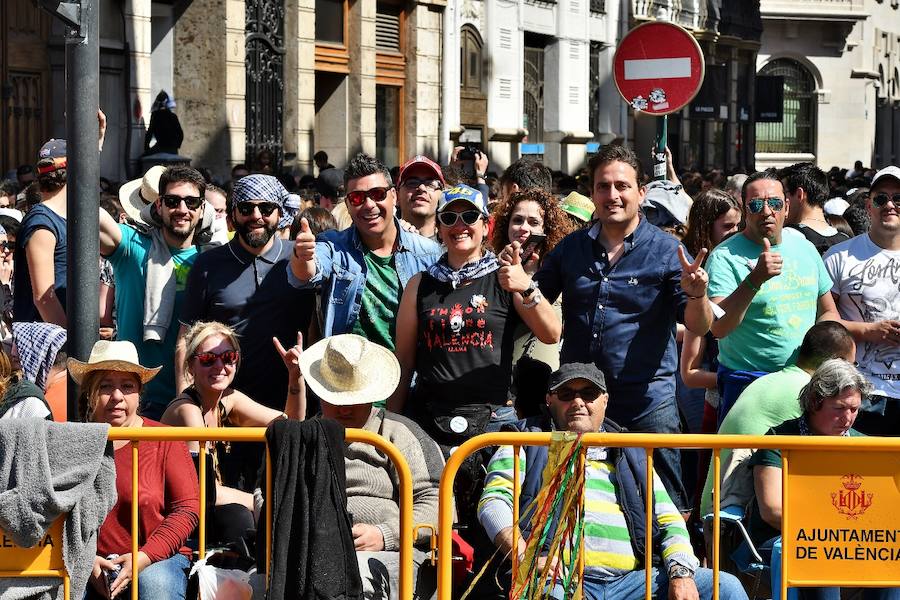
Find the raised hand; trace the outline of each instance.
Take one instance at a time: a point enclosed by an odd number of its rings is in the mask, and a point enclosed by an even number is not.
[[[298,330],[297,335],[297,344],[289,349],[285,349],[277,337],[272,337],[272,342],[289,372],[292,382],[302,376],[299,365],[299,361],[303,351],[303,336]]]
[[[682,269],[682,274],[680,283],[683,291],[690,297],[702,297],[706,296],[708,282],[709,280],[707,272],[701,266],[706,256],[707,252],[707,248],[702,248],[693,262],[689,262],[683,246],[679,245],[678,250],[679,259]]]
[[[295,239],[295,243],[293,251],[295,257],[300,260],[306,262],[314,260],[315,254],[315,235],[311,232],[307,218],[301,218],[300,229]]]
[[[765,282],[774,277],[781,274],[783,265],[783,260],[780,253],[772,251],[770,242],[767,238],[763,238],[763,250],[758,259],[756,265],[750,273],[751,283],[758,288],[762,286]]]
[[[501,265],[498,274],[498,280],[501,286],[505,291],[512,292],[524,292],[531,284],[531,278],[527,275],[522,267],[521,260],[521,249],[519,241],[515,241],[505,247],[501,252],[498,258]]]

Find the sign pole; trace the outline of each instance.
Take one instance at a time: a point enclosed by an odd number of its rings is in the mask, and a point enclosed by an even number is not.
[[[666,179],[667,171],[667,163],[666,158],[668,114],[657,117],[657,135],[653,158],[653,179],[657,181]]]

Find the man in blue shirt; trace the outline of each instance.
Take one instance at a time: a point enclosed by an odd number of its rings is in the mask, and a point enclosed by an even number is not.
[[[411,277],[437,261],[442,252],[439,245],[419,235],[403,231],[394,213],[397,199],[389,171],[380,161],[366,154],[357,154],[346,166],[344,174],[347,208],[354,226],[342,231],[324,231],[317,241],[305,219],[301,221],[301,229],[294,243],[288,279],[293,286],[302,289],[321,289],[321,323],[323,337],[346,333],[355,333],[390,349],[394,349],[396,317],[403,288]]]
[[[607,146],[588,163],[596,221],[592,226],[568,235],[547,255],[535,279],[544,296],[553,303],[562,293],[564,339],[559,362],[593,362],[604,372],[612,399],[607,414],[613,421],[631,431],[665,433],[679,432],[680,424],[675,398],[675,372],[677,368],[676,322],[683,322],[688,329],[701,336],[708,332],[713,315],[706,299],[707,275],[700,265],[705,255],[704,250],[692,264],[677,240],[642,219],[640,208],[644,195],[641,166],[634,152],[622,146]],[[678,508],[683,512],[691,509],[681,479],[679,453],[672,449],[657,449],[654,465]]]

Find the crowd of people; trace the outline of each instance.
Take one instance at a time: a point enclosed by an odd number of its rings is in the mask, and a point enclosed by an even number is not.
[[[367,154],[357,154],[338,170],[323,152],[316,153],[316,175],[300,177],[237,165],[226,183],[186,164],[150,168],[139,180],[100,186],[98,291],[101,329],[88,361],[66,358],[67,156],[65,140],[51,140],[40,149],[34,169],[18,168],[15,180],[0,182],[0,288],[3,294],[0,419],[27,417],[106,423],[114,427],[243,427],[322,419],[380,434],[400,448],[412,471],[415,522],[437,524],[438,487],[445,460],[462,442],[481,433],[505,430],[532,431],[850,435],[900,434],[900,270],[900,167],[823,171],[809,162],[747,174],[678,172],[669,158],[666,180],[649,182],[634,151],[616,142],[603,147],[575,177],[552,172],[536,160],[522,157],[496,176],[482,151],[463,161],[457,148],[448,166],[418,155],[393,170]],[[607,448],[588,451],[584,477],[587,493],[583,593],[590,598],[643,598],[644,538],[654,536],[653,594],[680,600],[713,595],[700,522],[712,505],[713,472],[703,454],[662,447],[654,452],[654,531],[645,531],[646,460],[642,451]],[[141,443],[139,553],[131,556],[131,452],[124,441],[115,443],[117,501],[100,530],[88,596],[121,597],[137,563],[141,598],[184,597],[199,518],[199,442]],[[548,574],[547,592],[557,599],[571,597],[570,580],[548,545],[526,554],[536,515],[513,522],[513,461],[519,460],[522,508],[542,489],[546,447],[475,454],[466,460],[454,486],[458,524],[475,553],[476,573],[499,549]],[[367,444],[351,443],[342,449],[355,566],[365,598],[398,597],[398,476],[392,463]],[[207,443],[207,539],[253,562],[261,510],[261,444]],[[753,543],[766,552],[780,533],[780,454],[739,450],[723,454],[723,505],[744,508]],[[417,598],[435,593],[427,529],[418,529],[415,557]],[[509,562],[495,559],[491,574],[475,582],[478,597],[508,597]],[[80,415],[65,414],[65,366],[81,392]],[[722,572],[719,595],[728,600],[748,597],[738,578]],[[803,595],[832,599],[836,589],[803,589]],[[871,593],[898,599],[898,589]]]

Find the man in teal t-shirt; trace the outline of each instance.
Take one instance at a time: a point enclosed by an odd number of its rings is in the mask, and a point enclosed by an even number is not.
[[[144,387],[141,396],[140,415],[158,420],[175,395],[175,369],[181,366],[174,364],[175,345],[178,336],[181,307],[188,274],[198,252],[193,239],[204,210],[205,181],[200,173],[188,167],[178,166],[166,169],[159,178],[159,196],[151,200],[160,221],[143,232],[126,225],[117,224],[104,210],[100,209],[100,251],[113,265],[116,283],[117,339],[135,343],[141,363],[149,367],[162,366],[161,372]],[[171,255],[172,267],[169,277],[174,278],[174,286],[168,279],[160,278],[158,269],[148,285],[148,263],[155,252],[154,263],[164,263]],[[170,319],[166,322],[157,322],[152,317],[164,303],[171,303]],[[145,309],[148,287],[155,289],[151,298],[156,298],[156,305],[150,310]],[[123,204],[134,209],[133,198],[122,198]],[[159,244],[154,249],[154,237],[160,234],[165,247]]]
[[[817,320],[839,320],[830,291],[832,283],[815,247],[795,231],[782,231],[790,207],[777,173],[773,168],[750,176],[743,187],[742,196],[745,213],[745,229],[715,247],[706,264],[710,279],[708,296],[726,312],[710,329],[719,339],[720,422],[748,383],[762,374],[775,372],[796,361],[796,354],[805,333]]]

